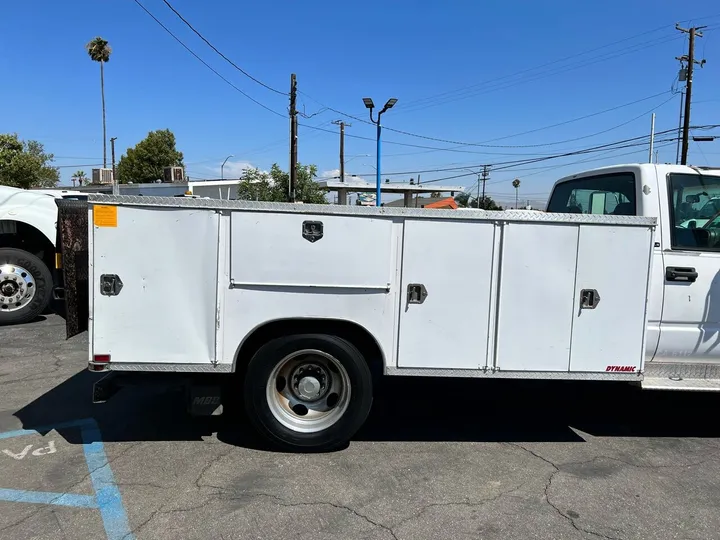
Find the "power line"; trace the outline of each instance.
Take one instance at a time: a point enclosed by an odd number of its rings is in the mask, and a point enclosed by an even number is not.
[[[278,94],[288,96],[287,92],[280,91],[268,85],[251,75],[231,60],[220,51],[197,30],[193,27],[191,23],[182,16],[167,0],[163,0],[167,7],[200,38],[212,49],[227,62],[247,77],[258,84]]]
[[[284,114],[274,110],[253,98],[235,85],[211,66],[198,55],[148,10],[139,0],[132,0],[149,16],[193,56],[227,84],[253,102],[273,114],[282,118],[287,118]],[[485,145],[481,143],[466,143],[424,136],[390,128],[385,129],[407,135],[463,146],[481,146],[499,148],[518,148],[533,147],[537,145]],[[466,150],[459,150],[452,148],[445,148],[392,141],[385,141],[386,144],[396,145],[434,151],[446,151],[470,153],[485,153],[483,152],[470,152]],[[361,122],[371,124],[366,120],[329,107],[327,109],[347,117],[355,119]],[[334,131],[315,126],[304,124],[299,124],[300,126],[319,131],[335,134]],[[375,139],[352,134],[345,134],[349,137],[362,140],[375,141]],[[300,92],[311,99],[316,100],[307,94]],[[168,7],[174,10],[168,2]]]
[[[364,123],[371,124],[368,120],[355,116],[333,108],[328,106],[317,100],[307,94],[303,94],[322,106],[334,112]],[[636,50],[624,50],[613,56],[606,58],[600,60],[605,60],[614,58],[628,54],[656,45],[661,43],[655,43],[647,42],[651,44]],[[529,82],[538,78],[543,78],[541,77],[536,77],[525,81],[520,81],[503,86],[491,89],[489,91],[508,88],[509,86],[513,86],[522,82]],[[412,133],[406,132],[392,128],[386,127],[385,129],[389,131],[393,131],[407,135],[412,136],[418,136],[422,138],[427,138],[429,137],[419,135]],[[662,38],[662,43],[668,42],[679,39],[681,38],[678,36],[668,37],[666,36]],[[467,143],[452,141],[451,144],[470,145],[483,145],[480,143]],[[419,108],[414,110],[412,109],[405,108],[398,112],[400,113],[405,112],[416,112],[423,109]],[[580,67],[590,65],[598,62],[592,62],[588,63],[586,62],[582,62],[575,67]],[[561,68],[561,71],[567,71],[568,66],[564,66],[566,67]],[[437,140],[442,142],[442,139],[428,138],[431,140]],[[562,61],[563,60],[557,60],[559,61],[549,63],[548,65],[554,63]],[[626,40],[622,40],[619,42],[625,41],[633,38],[626,38]],[[575,54],[568,59],[576,56]],[[488,84],[486,82],[479,84]],[[615,54],[619,51],[614,51]],[[579,55],[584,53],[578,53]],[[650,31],[646,33],[653,32]],[[644,45],[643,43],[639,45]],[[535,69],[534,67],[530,69]],[[422,108],[427,108],[426,106]]]
[[[443,101],[403,109],[402,112],[418,112],[436,106],[486,94],[500,90],[504,90],[513,87],[546,78],[557,74],[564,73],[638,52],[653,47],[677,40],[682,38],[677,36],[671,37],[665,36],[643,43],[634,45],[621,51],[613,51],[600,56],[570,64],[533,75],[527,78],[500,84],[484,89],[474,90]],[[492,81],[483,83],[488,86]]]
[[[606,133],[627,125],[640,119],[655,111],[675,98],[675,94],[667,100],[649,110],[642,113],[636,116],[631,119],[611,127],[597,132],[579,137],[546,143],[530,145],[522,145],[527,148],[538,147],[553,146],[590,138]],[[410,155],[414,155],[422,153],[433,152],[431,151],[425,151],[421,152],[402,153],[390,154],[386,154],[386,157]],[[532,130],[526,133],[547,129],[576,121],[574,119],[566,122]],[[509,153],[497,153],[497,155],[523,155],[517,153],[513,154]],[[499,138],[494,140],[498,140],[519,135],[519,134]],[[542,155],[536,153],[526,155]],[[482,152],[485,154],[493,154],[489,152]],[[451,147],[454,149],[459,147]]]
[[[540,172],[523,175],[525,177],[530,176],[576,164],[581,163],[603,160],[610,156],[603,156],[599,158],[596,156],[590,159],[586,159],[574,161],[557,166],[555,165],[538,168],[522,169],[508,167],[503,170],[512,170],[516,172],[527,170],[533,170],[542,169]],[[472,176],[469,174],[465,174],[424,181],[423,184],[432,183],[463,177]],[[614,157],[621,157],[627,155],[631,155],[646,150],[634,150],[633,151],[621,154],[614,154]],[[513,178],[509,178],[507,179],[488,183],[494,185],[505,183],[512,182]],[[663,144],[659,144],[658,148],[666,147],[672,145],[672,143],[667,143]],[[637,144],[633,147],[638,147],[645,146],[644,144]],[[615,152],[617,149],[613,149]],[[512,194],[508,194],[510,197]]]
[[[559,145],[595,137],[625,126],[640,119],[657,110],[674,99],[675,93],[669,99],[636,116],[631,119],[606,129],[590,134],[563,140],[537,144],[516,146],[519,148],[535,148]],[[427,151],[387,154],[386,157],[392,157],[414,155],[439,151],[441,150],[427,150]],[[522,133],[523,134],[547,129],[576,121],[575,119]],[[481,152],[483,154],[494,155],[523,155],[519,153],[503,153]],[[499,140],[520,135],[516,134],[490,140],[492,141]],[[463,146],[457,146],[446,149],[446,151],[452,151]],[[615,110],[625,105],[623,105],[605,111]],[[524,155],[543,155],[538,153],[532,153]],[[593,116],[601,113],[597,113],[587,116]]]
[[[391,128],[384,128],[389,131],[393,131],[401,134],[418,137],[423,139],[463,146],[499,147],[516,148],[524,148],[550,146],[570,142],[579,138],[576,138],[548,143],[525,145],[490,145],[486,143],[515,137],[537,132],[572,123],[600,115],[617,110],[667,94],[669,92],[666,91],[600,111],[572,119],[539,128],[497,138],[479,143],[467,143],[419,135]],[[593,135],[584,136],[587,138],[615,129],[624,125],[637,119],[634,119],[604,131],[599,132]],[[674,94],[669,99],[653,108],[650,112],[663,105],[674,98]],[[648,114],[647,112],[640,116]]]
[[[385,126],[385,130],[404,135],[431,141],[454,145],[452,148],[430,148],[435,151],[449,151],[465,147],[504,148],[533,148],[556,145],[578,140],[578,138],[569,139],[561,141],[555,141],[548,143],[517,145],[497,145],[488,143],[537,132],[576,122],[634,105],[669,93],[664,91],[626,103],[579,117],[539,128],[475,143],[459,141],[423,135]],[[608,132],[628,124],[666,104],[674,98],[673,94],[669,99],[657,105],[650,110],[635,118],[613,127],[581,138],[588,138]],[[367,124],[372,124],[368,120],[337,110],[311,98],[320,105],[336,113]],[[375,140],[370,138],[366,140]]]
[[[480,167],[484,165],[492,166],[494,171],[510,168],[509,166],[527,164],[576,155],[578,155],[611,149],[618,149],[646,145],[647,134],[635,137],[582,149],[552,155],[526,159],[501,162],[480,164],[457,167],[383,173],[384,176],[410,175],[414,174],[423,173],[444,172],[462,170],[467,168]],[[720,124],[712,124],[714,125],[695,126],[691,129],[708,129],[720,127]],[[656,132],[656,136],[676,132],[676,128],[672,128],[667,130]],[[374,172],[373,173],[357,174],[355,176],[361,177],[366,176],[373,176]],[[676,140],[676,138],[657,140],[658,143]],[[456,177],[469,176],[465,174]]]
[[[83,164],[61,165],[51,165],[52,168],[65,168],[84,167],[101,167],[103,163],[94,163],[90,164],[86,163],[87,164]]]
[[[560,165],[548,165],[539,167],[519,168],[506,169],[515,172],[538,171],[522,175],[525,177],[531,176],[577,164],[582,163],[604,160],[608,157],[619,157],[636,154],[640,152],[646,152],[643,148],[644,144],[639,144],[634,146],[640,149],[620,154],[615,153],[618,149],[612,149],[591,157],[564,163]],[[673,145],[673,139],[665,139],[666,142],[656,145],[656,148],[665,148]],[[511,182],[512,178],[501,180],[502,181],[492,182],[492,184]]]
[[[663,25],[654,29],[638,34],[634,34],[626,38],[607,44],[574,54],[539,65],[497,78],[492,81],[485,81],[453,90],[443,92],[408,102],[406,105],[410,106],[455,93],[471,88],[475,88],[496,81],[510,78],[553,65],[606,48],[626,42],[641,36],[650,34],[671,27],[671,25]]]
[[[268,111],[283,118],[287,116],[274,110],[253,98],[235,85],[211,66],[199,56],[159,20],[138,0],[132,0],[148,15],[171,36],[194,57],[221,79],[241,94],[251,101]]]

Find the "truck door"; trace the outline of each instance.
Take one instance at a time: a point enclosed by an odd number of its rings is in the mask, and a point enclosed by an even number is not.
[[[398,366],[402,368],[438,368],[475,370],[487,366],[488,342],[493,269],[493,258],[487,255],[493,253],[495,240],[495,225],[491,222],[484,223],[455,220],[439,221],[407,219],[404,225],[398,359]],[[432,245],[431,238],[443,239],[441,250]]]
[[[549,199],[547,208],[547,212],[597,214],[658,216],[659,196],[656,190],[650,190],[648,195],[643,192],[640,177],[647,173],[636,168],[632,170],[587,175],[557,183]],[[663,300],[663,280],[664,276],[663,257],[660,248],[656,246],[654,254],[650,288],[647,307],[646,360],[651,360],[655,354],[660,338],[660,323]],[[643,204],[637,204],[640,199]],[[656,232],[656,239],[660,235]]]
[[[698,362],[720,362],[720,177],[701,174],[680,174],[670,173],[667,179],[669,186],[669,214],[665,225],[669,230],[669,246],[664,246],[664,296],[660,337],[656,359],[663,360]]]

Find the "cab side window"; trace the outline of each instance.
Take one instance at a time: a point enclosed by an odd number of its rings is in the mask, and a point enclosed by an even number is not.
[[[671,244],[673,249],[684,250],[720,251],[720,177],[697,174],[669,174],[670,211],[672,227]]]
[[[636,180],[632,172],[601,175],[581,178],[558,184],[551,195],[548,206],[548,212],[616,215],[637,215],[636,194]]]

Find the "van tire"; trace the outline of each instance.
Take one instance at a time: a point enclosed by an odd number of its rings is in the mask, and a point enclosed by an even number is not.
[[[31,300],[20,308],[12,309],[10,302],[0,302],[0,326],[26,323],[34,320],[45,311],[51,301],[53,283],[50,271],[44,262],[36,256],[26,251],[14,248],[0,248],[0,267],[8,266],[21,269],[29,274],[34,290]],[[4,284],[17,283],[13,278],[18,277],[18,281],[23,276],[15,276],[9,277],[10,273],[6,272],[0,287]],[[1,289],[0,291],[0,297],[4,296]],[[0,271],[0,276],[4,275]]]
[[[244,397],[246,413],[256,429],[274,445],[284,450],[297,451],[326,451],[345,446],[366,420],[372,406],[372,380],[370,371],[364,357],[353,344],[336,336],[320,334],[304,334],[280,337],[272,340],[261,347],[249,362],[244,380]]]

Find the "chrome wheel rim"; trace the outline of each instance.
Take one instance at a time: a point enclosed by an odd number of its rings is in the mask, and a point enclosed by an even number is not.
[[[31,273],[23,267],[9,263],[0,266],[0,312],[13,312],[24,308],[31,302],[35,295],[36,287],[35,281]]]
[[[273,370],[267,382],[266,396],[270,411],[276,420],[288,429],[302,433],[315,433],[326,429],[338,422],[348,408],[351,390],[349,377],[346,370],[334,356],[319,350],[307,349],[292,353],[280,360]]]

